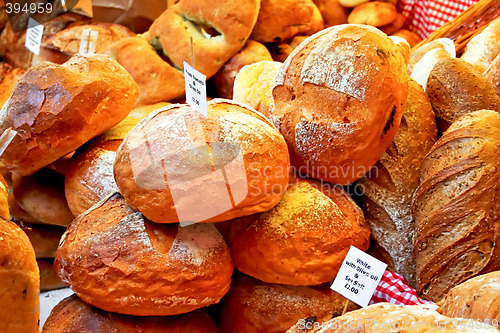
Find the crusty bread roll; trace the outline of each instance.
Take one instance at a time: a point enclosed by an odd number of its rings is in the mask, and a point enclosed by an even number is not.
[[[341,25],[325,29],[312,36],[298,46],[283,64],[276,77],[273,92],[275,107],[271,119],[280,130],[289,146],[291,163],[300,173],[309,177],[344,185],[359,179],[376,163],[396,134],[405,105],[407,96],[407,83],[406,64],[403,56],[399,51],[399,46],[383,33],[374,27],[358,25]]]
[[[429,300],[438,301],[453,287],[475,276],[499,269],[500,261],[500,220],[496,217],[500,211],[499,201],[496,199],[500,184],[500,172],[497,166],[500,162],[500,114],[494,111],[482,110],[467,114],[457,119],[436,143],[423,161],[420,172],[420,184],[414,194],[412,209],[416,223],[414,242],[414,251],[417,273],[417,290],[421,296]]]
[[[422,58],[416,63],[411,72],[411,78],[415,80],[419,84],[426,90],[427,88],[427,83],[431,72],[437,63],[442,60],[449,59],[453,58],[450,53],[443,49],[439,48],[435,48],[424,54]],[[410,56],[409,67],[412,60]]]
[[[442,131],[446,130],[451,123],[464,114],[482,109],[500,111],[500,98],[491,84],[485,77],[470,64],[462,59],[454,58],[449,58],[438,61],[431,71],[428,78],[426,91],[433,108],[437,117],[440,121],[439,126]]]
[[[284,62],[291,53],[298,45],[310,36],[294,36],[291,41],[284,42],[280,43],[275,43],[270,45],[270,51],[272,56],[274,60],[280,62]]]
[[[454,44],[452,40],[448,38],[439,38],[432,41],[424,44],[417,48],[412,51],[410,60],[408,64],[408,74],[412,73],[415,66],[426,54],[432,50],[437,49],[448,52],[448,57],[456,57],[456,52]],[[428,70],[430,73],[431,68]],[[423,85],[423,86],[425,90],[425,85]]]
[[[18,205],[14,196],[14,195],[13,191],[9,191],[8,197],[9,211],[11,220],[12,220],[19,223],[36,223],[36,224],[40,223],[38,220],[29,214]]]
[[[274,100],[272,94],[272,90],[275,77],[281,65],[281,62],[267,61],[262,61],[243,67],[237,75],[234,84],[233,100],[237,102],[245,104],[260,112],[265,116],[269,118],[271,111],[274,107]]]
[[[3,176],[1,174],[0,176],[0,218],[2,218],[5,220],[10,220],[9,204],[8,193],[8,185]]]
[[[350,247],[354,246],[364,251],[369,245],[370,229],[363,216],[362,211],[341,187],[312,180],[296,178],[292,176],[290,184],[281,201],[273,208],[263,213],[248,216],[228,222],[232,227],[228,241],[230,246],[235,266],[239,271],[268,283],[278,283],[298,286],[317,285],[328,282],[334,279]]]
[[[54,262],[53,258],[46,258],[42,259],[37,259],[37,262],[40,273],[40,291],[46,291],[63,288],[67,286],[64,282],[61,281],[54,268],[53,262]]]
[[[449,317],[454,317],[474,319],[492,323],[496,320],[497,326],[500,321],[500,271],[493,272],[478,276],[452,288],[438,303],[439,308],[438,311],[442,314]]]
[[[411,284],[415,286],[415,265],[412,252],[413,245],[414,221],[411,211],[412,195],[419,183],[419,172],[422,161],[437,139],[437,131],[434,113],[431,105],[423,89],[414,81],[410,79],[408,87],[408,98],[399,129],[394,140],[366,177],[362,178],[358,183],[364,194],[362,198],[365,216],[372,229],[372,238],[389,253],[395,266],[396,272],[404,276]]]
[[[406,17],[402,14],[400,13],[396,13],[396,18],[390,23],[379,27],[379,29],[388,35],[392,35],[392,34],[397,32],[398,31],[404,26],[406,21]]]
[[[215,74],[237,51],[241,49],[250,35],[259,15],[260,0],[249,0],[237,2],[231,0],[213,1],[215,2],[180,0],[179,2],[171,6],[154,21],[145,36],[158,52],[162,52],[171,62],[175,68],[183,68],[183,61],[188,61],[192,66],[191,59],[193,58],[195,68],[209,78]]]
[[[233,267],[229,250],[223,238],[212,224],[197,224],[181,228],[178,224],[163,225],[152,223],[131,208],[119,194],[114,194],[74,220],[63,237],[56,255],[55,264],[56,270],[63,281],[71,286],[74,292],[86,302],[104,310],[124,314],[143,316],[161,316],[185,313],[218,302],[229,289]]]
[[[10,96],[13,90],[15,85],[21,76],[24,74],[25,70],[21,68],[12,68],[9,64],[2,62],[0,65],[0,108],[3,106]]]
[[[325,321],[342,314],[347,300],[342,296],[329,288],[327,283],[314,288],[302,286],[293,286],[265,283],[242,274],[239,274],[233,281],[229,293],[223,298],[221,310],[219,315],[220,321],[219,325],[221,333],[283,333],[300,319],[312,317],[319,322]],[[353,310],[358,308],[354,303],[350,302],[347,310]]]
[[[35,333],[39,332],[38,328],[39,312],[39,293],[40,279],[34,251],[26,234],[14,223],[0,218],[0,332],[7,333]]]
[[[24,224],[23,230],[27,235],[34,249],[35,253],[37,259],[44,258],[54,258],[59,244],[60,239],[65,231],[66,229],[58,226],[44,225]]]
[[[396,7],[392,4],[387,2],[377,1],[371,1],[359,5],[355,7],[350,13],[347,19],[348,23],[355,24],[365,24],[377,27],[381,27],[389,24],[395,21],[397,17],[397,11]]]
[[[162,317],[135,317],[106,312],[98,309],[81,301],[77,296],[73,295],[62,300],[52,311],[43,328],[42,333],[70,333],[93,332],[126,332],[155,333],[159,332],[166,333],[218,333],[217,327],[206,311],[202,309],[182,315]]]
[[[253,40],[248,40],[241,50],[228,60],[220,70],[213,76],[213,80],[219,98],[233,99],[233,87],[236,76],[243,66],[262,61],[272,61],[273,59],[265,45]]]
[[[498,332],[496,328],[484,323],[478,323],[473,321],[460,318],[452,318],[446,317],[438,313],[432,305],[407,306],[397,305],[386,303],[378,303],[359,310],[353,311],[339,317],[334,318],[322,325],[315,326],[302,319],[286,333],[290,333],[371,333],[390,333],[394,332],[415,333],[433,333],[452,332],[473,333],[488,332],[493,333]]]
[[[138,95],[138,88],[130,75],[117,63],[107,56],[96,54],[88,55],[78,54],[62,65],[45,62],[32,67],[21,77],[11,96],[0,112],[0,133],[10,128],[17,132],[0,159],[7,169],[23,175],[29,175],[74,150],[90,139],[102,133],[125,118],[131,109]]]
[[[418,34],[410,30],[405,29],[401,29],[392,34],[392,36],[395,36],[403,38],[408,42],[411,48],[412,48],[419,43],[422,39]]]
[[[499,54],[492,63],[483,74],[486,79],[492,84],[496,91],[498,96],[500,96],[500,54]]]
[[[322,16],[324,23],[324,28],[328,27],[341,24],[347,24],[347,18],[348,12],[347,8],[341,5],[339,0],[312,0],[318,8]]]
[[[277,204],[285,190],[288,180],[289,159],[286,144],[281,135],[265,117],[249,108],[229,100],[215,99],[208,102],[208,119],[187,105],[176,104],[156,111],[141,121],[126,137],[118,150],[114,168],[115,181],[124,197],[131,206],[140,211],[149,219],[158,223],[193,222],[211,222],[222,221],[267,210]]]
[[[312,0],[261,0],[261,4],[258,18],[250,38],[263,43],[287,41],[296,35],[302,34],[309,35],[323,29],[323,19],[321,18],[320,26],[314,27],[314,15],[320,12]]]
[[[484,72],[497,56],[500,52],[500,41],[499,37],[500,33],[500,17],[498,17],[490,22],[486,28],[479,34],[471,39],[468,43],[461,57],[461,58],[476,67],[480,72]]]
[[[63,226],[67,226],[73,219],[73,215],[70,210],[64,194],[64,177],[52,170],[48,169],[43,169],[33,175],[22,177],[17,175],[13,175],[13,180],[12,191],[16,202],[22,210],[28,214],[28,219],[24,222],[30,222]]]

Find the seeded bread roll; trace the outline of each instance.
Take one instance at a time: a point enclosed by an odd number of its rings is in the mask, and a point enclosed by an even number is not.
[[[372,238],[389,253],[395,266],[396,272],[404,276],[413,286],[416,282],[415,275],[415,265],[412,252],[415,223],[411,211],[412,195],[419,183],[419,172],[422,161],[437,139],[437,132],[434,113],[431,105],[423,89],[414,81],[410,79],[409,84],[407,104],[401,121],[401,125],[394,140],[366,177],[362,178],[358,183],[362,187],[364,194],[362,198],[365,216],[372,229]]]
[[[166,333],[218,333],[216,325],[205,310],[198,310],[184,315],[160,317],[135,317],[106,312],[98,309],[81,301],[77,296],[73,295],[62,300],[52,311],[43,328],[42,333],[70,333],[93,332],[98,328],[98,332],[126,332],[155,333],[159,332]]]
[[[38,326],[39,314],[39,297],[40,279],[38,267],[36,262],[35,253],[28,238],[21,228],[14,223],[0,218],[0,332],[11,333],[35,333],[39,332]]]
[[[500,264],[500,220],[496,217],[500,212],[500,203],[496,199],[500,190],[500,172],[497,166],[500,162],[500,114],[494,111],[482,110],[467,114],[457,119],[436,143],[423,161],[420,172],[420,183],[414,194],[412,209],[416,224],[413,249],[416,262],[417,276],[417,290],[421,296],[429,300],[438,301],[453,287],[475,276],[497,270]]]
[[[223,238],[212,224],[197,224],[181,228],[178,224],[163,225],[150,222],[140,213],[132,209],[119,194],[114,194],[75,219],[62,238],[55,260],[55,267],[61,279],[85,302],[107,311],[138,316],[165,316],[186,313],[218,302],[229,289],[233,267],[229,250]]]

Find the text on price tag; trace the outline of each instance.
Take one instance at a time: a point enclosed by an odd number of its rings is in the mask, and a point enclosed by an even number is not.
[[[25,40],[25,47],[30,50],[33,54],[39,55],[42,38],[43,36],[44,26],[40,24],[36,21],[30,17],[28,21],[28,25]]]
[[[186,102],[197,111],[206,117],[208,116],[207,107],[206,82],[206,76],[195,69],[191,66],[184,60],[184,73],[186,96]]]
[[[368,305],[383,274],[386,269],[387,265],[362,251],[352,246],[351,246],[331,287],[330,288],[353,302],[363,307]]]

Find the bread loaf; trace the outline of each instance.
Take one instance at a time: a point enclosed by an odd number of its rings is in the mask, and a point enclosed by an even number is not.
[[[218,302],[229,288],[233,266],[229,250],[221,235],[212,224],[198,224],[185,227],[181,227],[177,224],[164,225],[152,223],[131,208],[119,194],[114,194],[75,219],[62,238],[55,260],[55,266],[59,276],[85,302],[107,311],[138,316],[162,316],[186,313]]]
[[[426,54],[435,49],[442,50],[440,51],[445,51],[449,54],[442,54],[441,58],[446,56],[449,57],[456,57],[455,47],[452,40],[448,38],[439,38],[427,43],[422,44],[421,46],[412,51],[410,60],[408,64],[408,74],[412,73],[415,66]],[[428,69],[429,73],[432,67]],[[425,85],[423,85],[423,86],[425,90]],[[433,62],[432,66],[435,64]],[[415,73],[418,74],[418,72]]]
[[[492,20],[482,32],[474,37],[468,42],[465,51],[460,58],[468,62],[478,69],[479,72],[484,72],[498,55],[500,52],[500,41],[499,37],[500,31],[500,17],[495,18],[497,19]]]
[[[27,236],[15,223],[0,218],[0,332],[9,333],[35,333],[39,332],[38,328],[39,312],[39,293],[40,279],[34,251]]]
[[[411,48],[412,48],[421,41],[422,41],[422,38],[416,33],[410,30],[405,29],[401,29],[392,34],[392,36],[394,36],[404,38],[409,44]]]
[[[78,54],[62,65],[45,62],[32,67],[21,77],[12,94],[0,112],[0,133],[10,128],[17,132],[0,159],[7,169],[22,175],[29,175],[74,150],[90,139],[102,133],[124,119],[133,106],[138,94],[137,86],[125,69],[107,56],[95,54],[91,55]]]
[[[500,96],[500,54],[499,54],[492,63],[483,74],[488,81],[492,84],[496,91],[498,96]]]
[[[289,147],[291,163],[300,174],[313,178],[343,185],[350,183],[360,178],[376,163],[396,134],[405,105],[407,96],[407,84],[406,63],[396,44],[384,34],[374,27],[358,25],[340,25],[323,30],[312,36],[298,46],[283,64],[276,77],[273,92],[275,108],[271,118],[285,138]]]
[[[429,300],[438,301],[453,287],[475,276],[497,270],[500,264],[500,220],[496,217],[500,211],[498,200],[500,173],[497,167],[500,160],[500,114],[494,111],[482,110],[467,114],[457,119],[436,143],[423,161],[420,172],[420,183],[414,195],[412,208],[416,223],[414,246],[417,274],[417,290],[421,296]]]
[[[302,42],[310,36],[294,36],[290,41],[272,44],[269,46],[271,54],[274,60],[278,62],[284,62],[294,49]]]
[[[434,114],[432,107],[422,88],[415,81],[410,80],[408,86],[408,97],[406,107],[402,117],[401,124],[394,140],[366,177],[362,178],[358,183],[364,194],[362,198],[365,216],[372,229],[372,238],[390,254],[396,272],[404,276],[411,284],[415,286],[415,265],[412,252],[413,244],[413,236],[415,225],[411,211],[412,195],[419,183],[419,174],[420,166],[426,154],[432,147],[437,138],[437,132]]]
[[[126,137],[118,150],[114,168],[115,181],[123,196],[131,206],[140,211],[149,219],[157,223],[194,222],[216,222],[268,210],[278,203],[288,183],[289,158],[287,148],[282,136],[266,118],[253,110],[229,100],[215,99],[208,102],[208,117],[206,118],[187,105],[176,104],[156,111],[141,121]]]

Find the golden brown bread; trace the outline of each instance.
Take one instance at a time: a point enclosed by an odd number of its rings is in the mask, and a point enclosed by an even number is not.
[[[489,22],[487,27],[479,34],[474,37],[468,42],[465,50],[461,57],[464,60],[475,66],[479,72],[484,72],[493,61],[500,53],[500,41],[499,37],[500,31],[500,16]]]
[[[464,114],[482,109],[500,111],[500,99],[492,85],[485,77],[470,64],[462,59],[454,58],[449,58],[438,61],[430,73],[427,83],[426,91],[437,118],[440,119],[439,126],[442,131],[446,130],[451,123]]]
[[[281,65],[281,62],[269,61],[262,61],[243,67],[236,77],[234,84],[233,100],[237,102],[245,104],[260,112],[265,116],[269,118],[270,113],[274,106],[274,102],[272,94],[272,90],[274,83],[274,79]]]
[[[325,28],[336,25],[343,24],[347,23],[347,18],[348,12],[347,8],[341,5],[339,0],[313,0],[313,1],[320,11],[323,18]]]
[[[251,35],[251,39],[264,43],[287,41],[296,35],[309,35],[323,29],[323,18],[315,28],[313,19],[315,12],[320,12],[312,0],[261,0],[261,3],[257,21]]]
[[[228,60],[220,70],[213,76],[213,80],[219,98],[233,99],[233,87],[236,76],[243,66],[262,61],[272,61],[271,55],[266,47],[262,44],[253,40],[247,40],[247,41],[241,50]]]
[[[206,311],[202,309],[182,315],[161,317],[135,317],[106,312],[98,309],[81,301],[77,296],[73,295],[62,300],[52,311],[43,328],[42,333],[71,333],[94,332],[146,333],[218,333],[216,325]]]
[[[273,92],[275,107],[271,118],[285,138],[289,147],[291,162],[298,172],[309,177],[344,185],[359,179],[376,163],[396,134],[405,105],[407,96],[407,83],[406,64],[397,44],[375,27],[356,25],[341,25],[325,29],[310,37],[296,48],[283,64],[276,77]]]
[[[118,124],[114,126],[114,128],[125,127],[132,127],[136,125],[140,120],[144,118],[151,113],[156,110],[169,105],[171,103],[165,102],[158,102],[158,103],[146,105],[138,106],[131,110],[127,117],[123,121]]]
[[[131,206],[140,211],[149,219],[158,223],[193,222],[211,222],[222,221],[267,210],[278,203],[288,183],[289,158],[287,148],[282,136],[266,118],[253,110],[229,100],[215,99],[208,102],[208,119],[187,105],[176,104],[156,111],[141,121],[126,137],[118,150],[114,168],[115,180],[120,191]],[[168,137],[163,133],[171,133]]]
[[[235,266],[239,271],[265,282],[293,285],[317,285],[333,281],[351,245],[365,251],[369,245],[370,229],[364,218],[361,210],[341,187],[312,180],[302,179],[291,176],[290,184],[281,201],[273,208],[263,213],[248,216],[227,222],[231,228],[228,240],[231,250]]]
[[[242,274],[238,274],[233,280],[230,291],[221,301],[222,305],[219,317],[220,321],[219,326],[222,333],[280,333],[284,332],[300,319],[313,317],[318,322],[326,321],[341,314],[347,301],[344,297],[329,288],[328,283],[315,287],[293,286],[265,283]],[[359,308],[350,301],[348,311]]]
[[[500,53],[483,74],[486,79],[492,84],[496,91],[498,96],[500,96]]]
[[[27,235],[34,249],[35,253],[37,259],[44,258],[54,258],[61,238],[66,229],[58,226],[44,225],[24,224],[23,230]]]
[[[42,259],[37,259],[37,263],[39,268],[40,274],[40,291],[46,291],[68,287],[65,283],[61,281],[55,270],[53,263],[54,262],[53,258],[46,258]]]
[[[286,333],[381,333],[391,333],[395,332],[406,333],[421,333],[466,332],[475,333],[486,332],[493,333],[498,332],[496,328],[483,323],[479,323],[464,319],[446,317],[438,313],[433,305],[407,306],[397,305],[386,303],[378,303],[356,311],[352,311],[342,316],[334,318],[330,321],[317,326],[310,324],[304,320],[300,321]]]
[[[3,176],[1,174],[0,176],[0,218],[2,218],[5,220],[10,220],[9,204],[9,200],[8,185]]]
[[[392,4],[387,2],[377,1],[371,1],[359,5],[355,7],[350,13],[347,19],[348,23],[353,24],[365,24],[377,27],[381,27],[389,24],[395,21],[397,17],[397,11],[396,7]]]
[[[468,280],[452,288],[438,303],[439,308],[438,311],[445,316],[452,317],[466,318],[491,322],[500,322],[500,271],[493,272],[478,276]]]
[[[401,121],[401,125],[393,141],[384,154],[367,175],[358,182],[364,193],[362,199],[365,216],[372,229],[372,238],[389,253],[395,266],[396,272],[404,276],[411,284],[415,286],[415,265],[412,252],[413,236],[415,225],[411,211],[412,195],[419,183],[419,172],[422,161],[437,139],[437,132],[434,114],[432,107],[423,89],[415,81],[410,80],[408,84],[408,97],[406,107]]]
[[[455,47],[452,40],[448,38],[439,38],[437,39],[423,44],[417,48],[412,50],[411,56],[410,60],[408,64],[408,74],[411,74],[416,64],[429,52],[435,49],[438,49],[447,52],[449,57],[455,57]]]
[[[58,173],[49,169],[44,169],[32,175],[23,177],[17,175],[13,175],[13,180],[12,191],[16,202],[22,210],[27,213],[27,218],[24,222],[30,222],[57,225],[65,227],[70,224],[73,219],[73,215],[70,210],[64,194],[64,178]]]
[[[404,26],[406,21],[406,17],[402,14],[400,13],[396,13],[396,18],[390,23],[379,27],[379,29],[388,35],[392,35],[394,33],[398,31]]]
[[[0,65],[0,108],[3,106],[10,96],[13,90],[15,85],[21,76],[24,74],[25,70],[21,68],[12,68],[9,64],[2,62]]]
[[[124,119],[132,108],[138,94],[138,88],[130,75],[117,63],[108,57],[100,54],[86,55],[78,54],[62,65],[46,62],[33,66],[21,77],[11,96],[0,112],[0,133],[10,128],[17,133],[0,158],[6,168],[22,175],[29,175],[74,150],[90,139],[102,133]]]
[[[191,64],[191,58],[193,58],[195,68],[209,78],[215,74],[237,51],[241,49],[250,35],[257,19],[260,7],[260,0],[248,0],[240,2],[229,0],[223,0],[214,2],[181,0],[161,14],[153,23],[145,36],[158,52],[162,52],[164,56],[170,60],[174,67],[182,69],[184,60]]]
[[[343,6],[348,8],[352,8],[354,7],[370,1],[371,0],[339,0],[339,3]]]
[[[411,48],[412,48],[422,40],[422,38],[416,33],[410,30],[405,29],[401,29],[392,34],[392,36],[395,36],[403,38],[408,42]]]
[[[417,290],[421,296],[429,300],[438,301],[453,287],[475,276],[497,270],[500,264],[500,220],[496,217],[499,213],[500,174],[498,167],[500,152],[500,114],[494,111],[482,110],[467,114],[457,119],[436,143],[423,161],[420,172],[420,183],[414,194],[412,209],[416,224],[413,249],[416,260],[417,278]]]
[[[39,332],[38,328],[39,312],[39,292],[40,280],[38,267],[36,262],[35,253],[26,234],[14,223],[0,218],[0,332],[7,333],[34,333]]]
[[[229,289],[233,267],[229,250],[223,238],[212,224],[198,224],[182,227],[177,224],[169,224],[165,225],[152,223],[130,207],[119,194],[114,194],[74,220],[63,237],[56,255],[55,264],[56,270],[63,281],[70,285],[74,292],[86,302],[104,310],[124,314],[143,316],[161,316],[185,313],[218,302]]]

